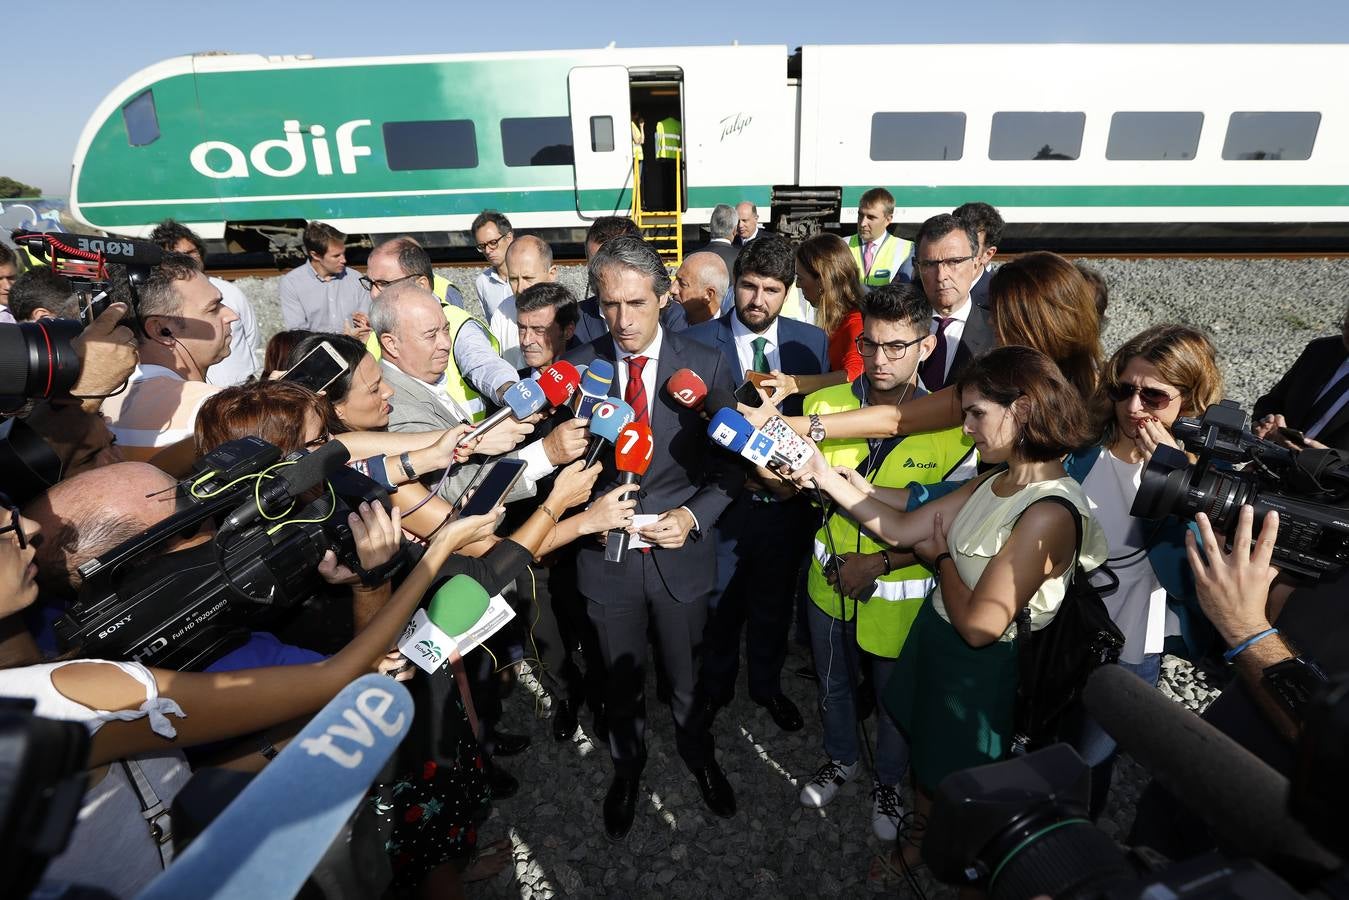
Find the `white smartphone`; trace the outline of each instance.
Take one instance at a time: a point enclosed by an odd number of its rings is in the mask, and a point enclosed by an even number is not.
[[[327,387],[347,370],[348,366],[347,362],[327,341],[323,341],[283,375],[282,379],[297,383],[317,393],[323,392]]]

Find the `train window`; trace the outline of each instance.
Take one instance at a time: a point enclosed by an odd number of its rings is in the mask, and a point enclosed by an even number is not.
[[[1201,112],[1160,111],[1156,112],[1116,112],[1112,116],[1105,157],[1110,160],[1190,160],[1194,158],[1201,133],[1204,116]]]
[[[553,117],[507,118],[501,120],[500,128],[504,161],[507,166],[526,166],[571,165],[574,160],[570,120],[567,116]]]
[[[870,159],[877,161],[960,160],[963,154],[966,117],[962,112],[880,112],[873,114],[871,126]]]
[[[1317,112],[1233,112],[1230,117],[1222,154],[1223,160],[1305,160],[1310,157],[1319,127],[1321,114]]]
[[[122,107],[123,118],[130,144],[134,146],[146,146],[159,138],[160,134],[155,103],[152,90],[145,90]]]
[[[615,150],[613,119],[609,116],[591,116],[590,121],[590,131],[592,152],[611,152]]]
[[[388,167],[392,171],[475,168],[478,164],[475,127],[471,120],[449,120],[385,122],[382,128]]]
[[[1086,114],[1079,112],[995,112],[992,117],[988,157],[994,160],[1074,160],[1079,157]]]

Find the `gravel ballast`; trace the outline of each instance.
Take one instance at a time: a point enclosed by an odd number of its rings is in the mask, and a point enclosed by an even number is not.
[[[479,839],[482,846],[507,835],[514,845],[514,865],[495,878],[467,886],[471,897],[680,897],[719,898],[908,895],[908,888],[896,879],[868,879],[872,858],[886,850],[871,834],[870,774],[864,770],[823,810],[806,810],[796,800],[801,785],[824,761],[814,685],[790,673],[809,661],[809,652],[792,645],[784,672],[783,689],[802,711],[807,726],[795,735],[780,732],[765,711],[749,702],[742,678],[735,701],[718,715],[714,729],[720,761],[736,793],[739,809],[734,819],[721,820],[704,809],[696,785],[675,753],[671,719],[648,683],[648,760],[634,828],[624,843],[614,845],[605,840],[600,807],[612,773],[607,750],[590,742],[588,714],[575,740],[557,744],[550,735],[546,700],[531,694],[532,678],[527,675],[507,703],[503,730],[531,734],[533,747],[501,764],[522,782],[519,795],[501,802]],[[1228,396],[1249,410],[1313,338],[1338,333],[1347,300],[1340,286],[1349,282],[1349,260],[1127,260],[1089,260],[1107,279],[1112,294],[1104,340],[1107,353],[1146,326],[1177,321],[1206,329],[1218,348]],[[1221,674],[1198,673],[1184,660],[1165,658],[1161,690],[1190,709],[1201,710],[1218,694]],[[1115,838],[1127,833],[1147,773],[1126,757],[1121,760],[1101,828]],[[274,280],[249,278],[237,282],[253,302],[265,337],[279,329]],[[472,301],[473,269],[442,270]],[[580,295],[585,271],[568,266],[562,279]],[[921,879],[928,896],[954,896],[954,891]]]

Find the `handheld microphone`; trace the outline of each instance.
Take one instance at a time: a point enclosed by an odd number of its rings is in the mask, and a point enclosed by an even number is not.
[[[714,415],[708,426],[708,436],[713,442],[741,456],[755,465],[765,467],[774,460],[778,442],[752,426],[744,416],[732,408],[722,408]]]
[[[576,417],[589,419],[592,414],[594,406],[607,398],[614,374],[613,363],[598,357],[581,377],[575,410]]]
[[[214,900],[253,900],[258,897],[295,897],[368,792],[369,787],[408,732],[413,716],[413,701],[405,688],[391,679],[370,673],[348,684],[173,862],[138,896],[143,900],[167,900],[202,895],[204,885]]]
[[[517,382],[507,389],[502,398],[503,406],[487,417],[461,439],[461,443],[475,437],[479,437],[509,417],[522,421],[550,406],[559,406],[569,401],[579,381],[572,366],[564,361],[560,361],[556,364],[542,369],[537,378],[530,378]]]
[[[345,465],[350,457],[348,449],[339,441],[331,440],[304,456],[294,463],[279,470],[263,483],[255,500],[249,500],[224,520],[220,533],[232,533],[250,524],[264,514],[270,517],[278,516],[301,495],[324,482],[325,478]]]
[[[735,398],[733,393],[724,389],[714,387],[709,389],[707,398],[704,402],[702,411],[704,415],[710,417],[720,410],[728,408],[736,411],[738,401]]]
[[[593,409],[589,424],[591,439],[585,458],[587,468],[596,462],[604,446],[615,444],[623,427],[635,420],[635,412],[629,404],[616,398],[609,398],[596,404]]]
[[[701,412],[708,394],[708,389],[702,378],[690,369],[685,368],[675,371],[666,382],[666,391],[675,402],[687,408]]]
[[[564,360],[559,360],[539,371],[538,381],[550,405],[555,408],[567,404],[576,393],[580,383],[581,377],[575,366]]]
[[[465,633],[479,621],[490,605],[490,597],[480,583],[461,573],[446,581],[436,592],[425,610],[419,608],[409,621],[397,645],[403,655],[429,674],[439,669],[445,662],[451,649],[462,652],[454,636]]]
[[[1330,868],[1338,866],[1338,859],[1308,834],[1304,826],[1288,813],[1289,782],[1286,778],[1197,715],[1163,696],[1158,690],[1117,665],[1100,666],[1088,679],[1083,696],[1087,710],[1115,740],[1188,808],[1243,854],[1254,856],[1277,868],[1276,860]]]
[[[644,423],[630,422],[621,429],[616,442],[615,463],[620,474],[619,485],[637,484],[649,468],[654,452],[654,441],[650,427]],[[614,529],[607,532],[605,555],[606,561],[621,563],[625,555],[630,536],[625,529]]]

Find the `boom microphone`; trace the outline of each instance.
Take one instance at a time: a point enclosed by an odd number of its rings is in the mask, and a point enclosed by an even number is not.
[[[707,434],[713,442],[741,456],[755,465],[766,467],[774,458],[777,442],[754,427],[742,414],[731,408],[721,408],[708,424]]]
[[[118,237],[97,237],[64,233],[56,234],[15,230],[10,236],[15,245],[29,250],[46,258],[49,246],[67,256],[92,262],[101,254],[105,262],[144,267],[154,267],[162,262],[163,252],[159,246],[150,242]]]
[[[1204,720],[1167,698],[1140,678],[1116,665],[1100,666],[1088,679],[1083,695],[1086,708],[1108,733],[1167,789],[1243,854],[1254,856],[1276,867],[1280,860],[1301,868],[1308,865],[1330,869],[1338,866],[1338,859],[1310,836],[1305,829],[1287,810],[1289,783],[1286,778]]]
[[[594,464],[604,446],[616,443],[620,432],[624,427],[635,419],[635,413],[629,404],[616,398],[608,398],[594,406],[589,423],[591,439],[586,456],[586,468]]]
[[[649,468],[654,452],[654,441],[650,427],[644,423],[632,422],[623,427],[616,442],[615,468],[621,473],[619,485],[637,484]],[[625,555],[630,536],[626,529],[612,529],[607,533],[605,556],[606,561],[621,563]]]
[[[237,531],[265,514],[268,518],[278,516],[304,493],[323,483],[328,475],[339,470],[349,461],[350,453],[340,441],[331,440],[292,463],[279,470],[263,483],[255,498],[250,499],[224,520],[220,530],[221,534]]]
[[[254,900],[259,897],[295,897],[367,793],[370,786],[408,732],[413,715],[413,701],[405,688],[392,679],[370,673],[348,684],[175,860],[139,896],[139,900],[172,900],[208,893],[215,900]]]
[[[674,401],[684,407],[698,411],[702,411],[709,390],[702,378],[690,369],[684,368],[674,372],[666,382],[666,391]]]
[[[602,358],[596,358],[581,378],[575,413],[578,418],[590,418],[595,405],[607,398],[613,380],[614,368],[612,363]]]

